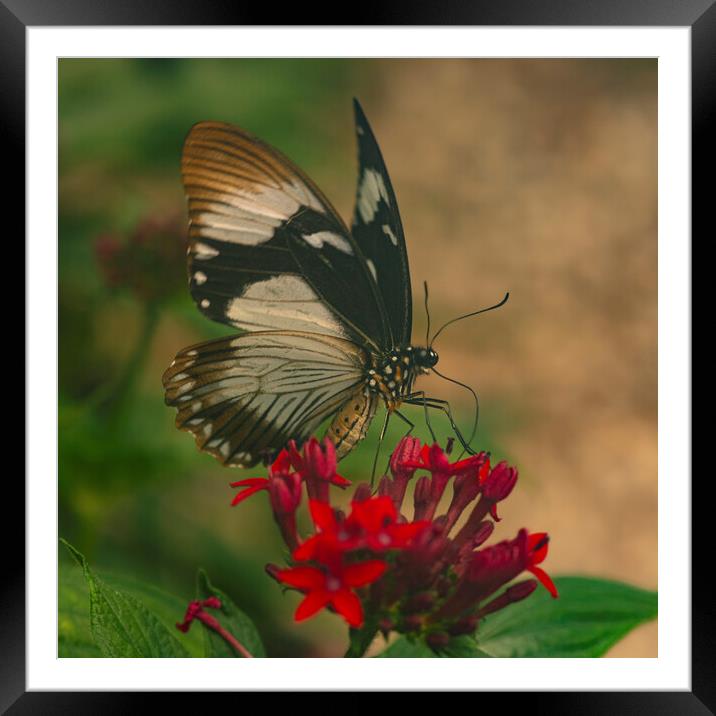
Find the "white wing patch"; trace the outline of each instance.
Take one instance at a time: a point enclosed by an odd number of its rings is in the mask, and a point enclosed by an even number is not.
[[[398,240],[394,233],[389,225],[383,223],[382,228],[383,231],[389,238],[395,247],[398,245]]]
[[[194,256],[194,258],[201,260],[207,260],[219,255],[219,251],[216,249],[206,244],[199,242],[195,242],[189,250]]]
[[[357,209],[364,223],[369,223],[374,217],[381,199],[388,205],[390,204],[388,195],[383,178],[380,173],[372,169],[366,169],[363,174],[358,193],[357,204]]]
[[[198,249],[197,240],[204,238],[248,246],[255,246],[270,240],[278,226],[304,206],[325,214],[327,209],[299,171],[294,171],[288,161],[275,151],[242,130],[222,123],[205,122],[193,127],[185,143],[182,160],[182,176],[189,202],[190,236],[194,243],[193,254],[198,258],[209,258]]]
[[[366,262],[373,278],[377,283],[377,271],[374,262],[370,259],[366,259]]]
[[[342,325],[325,305],[305,280],[297,276],[284,274],[251,284],[240,297],[232,299],[227,305],[226,314],[232,324],[246,330],[287,330],[310,331],[343,338],[348,337]]]
[[[332,245],[337,249],[352,256],[353,250],[350,244],[344,237],[329,231],[320,231],[310,234],[305,234],[302,237],[307,243],[317,249],[321,249],[324,244]]]

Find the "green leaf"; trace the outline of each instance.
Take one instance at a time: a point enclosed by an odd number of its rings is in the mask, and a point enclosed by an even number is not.
[[[475,635],[478,647],[492,657],[599,657],[635,627],[657,617],[657,593],[618,582],[584,577],[562,577],[554,580],[560,597],[554,600],[544,589],[538,589],[533,595],[490,616],[481,623]]]
[[[394,658],[488,658],[492,656],[479,649],[473,637],[469,636],[454,637],[446,647],[436,651],[426,644],[422,638],[415,638],[402,636],[395,641],[377,657]]]
[[[143,583],[125,575],[117,575],[105,574],[101,576],[107,584],[138,599],[166,627],[170,634],[174,635],[189,653],[189,656],[198,658],[204,656],[203,641],[198,630],[191,630],[185,634],[179,632],[176,628],[176,623],[182,621],[189,600],[166,592],[150,584]]]
[[[382,652],[376,656],[379,658],[429,658],[437,656],[435,652],[421,639],[414,639],[403,636],[401,636]]]
[[[71,657],[101,657],[102,653],[92,638],[90,628],[88,587],[82,573],[79,569],[64,569],[61,562],[59,575],[58,604],[58,656],[62,658]]]
[[[266,653],[258,631],[249,617],[237,607],[231,599],[223,592],[212,585],[205,571],[200,569],[197,575],[197,599],[202,600],[214,595],[221,601],[222,607],[217,610],[212,609],[208,610],[218,620],[222,627],[234,636],[248,651],[253,657],[265,657]],[[193,629],[201,628],[204,638],[205,656],[216,658],[233,658],[239,656],[233,648],[220,636],[212,630],[196,624]]]
[[[92,638],[90,626],[90,613],[89,590],[81,568],[74,561],[70,563],[63,560],[59,565],[59,608],[58,612],[59,628],[59,657],[101,657],[102,654]],[[182,619],[189,600],[168,593],[153,586],[125,576],[103,573],[100,578],[107,584],[118,590],[124,591],[140,600],[162,623],[172,634],[175,629],[175,624]],[[185,634],[177,633],[177,637],[192,657],[204,657],[203,637],[199,629],[192,630]]]
[[[464,658],[489,658],[492,656],[479,648],[474,638],[469,635],[465,635],[452,638],[448,646],[440,650],[437,656],[443,657]]]
[[[81,567],[89,590],[90,604],[89,620],[91,633],[95,643],[105,657],[189,657],[188,652],[153,613],[137,598],[122,590],[114,589],[93,573],[82,554],[65,541],[60,540]]]

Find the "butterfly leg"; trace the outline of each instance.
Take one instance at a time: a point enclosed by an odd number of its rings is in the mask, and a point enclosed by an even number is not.
[[[426,396],[425,391],[418,391],[407,396],[402,402],[414,405],[422,405],[426,413],[426,421],[432,437],[434,441],[436,441],[434,432],[427,417],[427,408],[439,410],[445,413],[455,434],[463,449],[471,455],[476,454],[475,450],[472,449],[464,438],[456,424],[453,417],[450,405],[448,401]]]
[[[375,478],[375,474],[380,451],[385,435],[391,413],[391,411],[387,409],[386,414],[380,434],[374,457],[371,475],[371,490],[373,487]]]

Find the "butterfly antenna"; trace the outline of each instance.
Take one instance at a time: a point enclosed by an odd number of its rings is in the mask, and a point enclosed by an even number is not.
[[[430,343],[429,337],[430,333],[430,315],[428,305],[428,286],[427,281],[424,281],[424,300],[427,319],[426,338],[426,345],[427,347]]]
[[[501,301],[489,307],[465,314],[456,318],[452,319],[443,325],[435,334],[429,344],[431,346],[442,331],[448,326],[460,320],[470,317],[496,309],[500,307],[506,303],[509,297],[509,292],[507,292]]]
[[[477,394],[472,387],[455,379],[450,378],[441,373],[433,367],[431,370],[437,375],[445,380],[462,387],[470,391],[474,399],[475,405],[475,415],[472,430],[469,438],[467,441],[467,445],[471,447],[471,443],[475,437],[477,429],[479,417],[479,399]]]

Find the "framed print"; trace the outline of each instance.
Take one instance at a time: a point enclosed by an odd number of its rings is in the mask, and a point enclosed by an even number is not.
[[[714,9],[708,1],[640,10],[581,6],[460,12],[448,6],[436,17],[405,14],[402,26],[261,26],[187,5],[179,24],[176,9],[99,11],[83,2],[49,8],[1,6],[10,158],[26,178],[27,310],[26,561],[6,583],[4,705],[15,711],[72,707],[105,691],[534,691],[565,712],[587,691],[593,709],[705,712],[714,704],[708,673],[713,654],[699,560],[705,540],[691,539],[700,486],[691,479],[690,230],[704,191],[689,175],[707,161],[708,118],[713,111]],[[48,370],[48,345],[56,347],[56,370]]]

